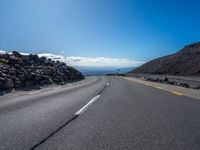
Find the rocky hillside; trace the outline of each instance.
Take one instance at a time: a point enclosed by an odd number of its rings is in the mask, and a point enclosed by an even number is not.
[[[12,54],[0,54],[0,90],[3,90],[15,88],[28,88],[36,86],[42,86],[52,84],[64,84],[68,81],[75,80],[79,80],[84,78],[84,76],[77,70],[73,68],[68,66],[64,63],[57,61],[53,61],[44,57],[38,57],[38,55],[22,55],[19,53],[13,50]]]
[[[199,76],[200,74],[200,41],[199,43],[195,43],[184,47],[183,49],[178,52],[174,54],[170,55],[155,59],[137,68],[130,72],[131,73],[137,73],[156,74],[166,74],[171,75],[194,76]]]

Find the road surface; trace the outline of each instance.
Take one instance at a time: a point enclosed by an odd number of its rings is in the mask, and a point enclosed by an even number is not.
[[[173,93],[126,80],[120,77],[96,77],[96,79],[88,84],[84,84],[70,89],[64,87],[39,93],[30,93],[27,95],[11,96],[5,99],[0,98],[0,149],[17,150],[29,150],[33,149],[40,150],[112,150],[143,150],[194,150],[200,149],[200,101],[196,99]]]

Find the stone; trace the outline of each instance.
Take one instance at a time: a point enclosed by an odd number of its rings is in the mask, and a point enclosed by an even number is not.
[[[23,87],[23,84],[17,77],[14,82],[14,86],[15,88],[19,88]]]
[[[0,77],[0,82],[5,82],[6,80],[6,78]]]
[[[38,74],[35,74],[34,79],[35,81],[39,81],[42,80],[43,76]]]
[[[189,88],[190,86],[186,83],[180,83],[179,87],[180,86],[185,87],[185,88]]]
[[[14,85],[13,80],[9,79],[6,79],[5,83],[4,84],[4,88],[6,89],[10,89],[14,87]]]
[[[9,70],[9,74],[12,75],[16,75],[16,69],[13,68]]]
[[[15,51],[11,52],[13,53],[13,55],[19,58],[23,57],[22,56],[19,52]]]
[[[25,83],[25,87],[33,87],[34,85],[34,81],[26,81]]]

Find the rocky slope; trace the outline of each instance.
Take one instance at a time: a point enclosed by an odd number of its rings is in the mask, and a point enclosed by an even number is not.
[[[64,84],[68,81],[75,80],[79,80],[84,78],[84,76],[77,70],[73,68],[68,66],[64,63],[57,61],[53,61],[44,57],[38,57],[38,55],[22,55],[19,53],[15,51],[14,50],[12,54],[0,54],[0,90],[5,90],[14,88],[18,89],[19,88],[29,88],[37,86],[43,86],[51,84]]]
[[[174,54],[158,58],[151,61],[137,68],[130,72],[131,73],[137,73],[156,74],[164,74],[173,75],[192,76],[199,76],[200,74],[200,42],[199,42],[184,47],[183,49],[178,52]]]

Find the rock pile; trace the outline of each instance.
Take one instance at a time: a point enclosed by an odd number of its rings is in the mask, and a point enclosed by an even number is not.
[[[176,81],[171,81],[169,78],[165,77],[144,77],[145,80],[155,82],[165,83],[169,84],[183,87],[188,88],[190,88],[190,85],[188,83],[184,82],[184,83]],[[196,89],[198,88],[196,87],[195,87]]]
[[[75,80],[80,80],[84,78],[84,76],[77,70],[73,68],[66,65],[65,63],[57,61],[53,61],[50,59],[45,58],[47,57],[38,57],[38,55],[22,55],[19,53],[13,50],[12,54],[0,54],[0,90],[5,90],[14,88],[18,89],[19,88],[24,88],[24,87],[28,88],[36,86],[43,86],[51,84],[64,84],[68,81]]]

